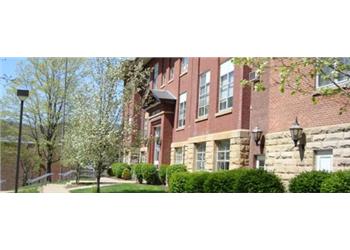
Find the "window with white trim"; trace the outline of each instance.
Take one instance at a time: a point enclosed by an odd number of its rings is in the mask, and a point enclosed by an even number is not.
[[[265,155],[256,155],[255,157],[256,161],[255,166],[257,169],[265,169]]]
[[[185,126],[186,107],[187,93],[187,92],[183,93],[179,96],[179,103],[178,120],[178,127],[180,128]]]
[[[189,59],[188,57],[185,57],[181,59],[181,69],[180,73],[182,74],[188,71]]]
[[[198,104],[198,118],[208,115],[209,101],[209,95],[210,75],[210,71],[209,71],[200,75],[199,91]]]
[[[234,66],[233,64],[230,60],[220,65],[220,74],[219,95],[219,111],[221,111],[229,108],[232,107],[233,103],[233,95],[234,75]]]
[[[176,147],[175,150],[175,164],[182,164],[183,162],[183,148],[181,147]]]
[[[341,85],[343,85],[348,84],[350,79],[349,80],[350,71],[348,70],[340,70],[340,72],[336,70],[334,70],[338,68],[337,63],[334,63],[334,68],[330,67],[324,67],[322,70],[324,74],[320,75],[317,76],[316,84],[316,88],[331,87],[337,87],[333,84],[335,83]],[[339,58],[339,62],[343,65],[350,65],[350,58]],[[348,67],[350,66],[345,66]]]
[[[166,83],[166,59],[163,59],[162,68],[162,81],[161,83],[162,85]]]
[[[333,154],[332,150],[317,150],[319,151],[315,151],[315,166],[316,170],[321,171],[326,171],[331,172],[333,168]]]
[[[229,169],[230,155],[230,140],[222,140],[216,142],[217,146],[216,162],[216,166],[217,170],[227,170]]]
[[[154,65],[153,72],[153,77],[152,81],[153,83],[152,82],[153,89],[157,89],[157,80],[159,72],[159,63],[157,63]]]
[[[205,157],[206,147],[206,143],[204,142],[202,143],[200,143],[196,144],[196,169],[199,170],[204,170],[205,168],[205,164],[206,160]]]

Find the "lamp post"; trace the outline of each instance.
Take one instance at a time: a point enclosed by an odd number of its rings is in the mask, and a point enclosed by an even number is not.
[[[29,96],[29,92],[30,91],[26,90],[17,89],[17,95],[21,102],[20,107],[20,116],[19,131],[17,148],[17,152],[16,169],[15,189],[15,193],[19,192],[18,191],[19,174],[19,170],[20,152],[21,142],[22,128],[22,124],[23,110],[24,100]]]

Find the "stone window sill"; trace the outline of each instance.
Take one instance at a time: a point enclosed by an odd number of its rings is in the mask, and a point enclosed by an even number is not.
[[[170,84],[175,80],[173,79],[172,79],[168,81],[168,84]]]
[[[188,70],[180,74],[180,78],[181,77],[187,74],[188,72]]]
[[[185,126],[181,127],[180,127],[175,130],[177,131],[181,131],[185,129]]]
[[[196,119],[195,118],[195,122],[199,122],[203,121],[208,120],[208,116],[206,115],[207,116],[200,117]]]
[[[214,115],[217,117],[225,115],[232,113],[232,108],[228,108],[230,109],[226,109],[218,112]]]
[[[162,88],[163,88],[167,85],[163,84],[159,87]]]

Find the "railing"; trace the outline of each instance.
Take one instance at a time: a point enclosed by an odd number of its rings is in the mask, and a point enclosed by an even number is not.
[[[70,170],[70,171],[63,173],[59,173],[60,179],[61,180],[67,180],[73,177],[74,176],[75,178],[76,174],[76,170]]]
[[[30,178],[27,182],[28,185],[31,185],[35,183],[45,183],[47,182],[47,178],[50,176],[54,176],[53,175],[52,173],[49,173],[45,174],[41,176],[31,179]]]

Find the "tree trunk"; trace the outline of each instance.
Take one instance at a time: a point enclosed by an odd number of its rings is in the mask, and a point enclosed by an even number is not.
[[[80,165],[78,164],[76,168],[76,184],[79,184],[80,178]]]
[[[52,167],[52,161],[50,160],[47,161],[47,165],[46,169],[47,169],[46,173],[48,174],[52,172],[51,165]],[[47,179],[48,182],[51,182],[52,180],[51,176],[48,176]]]
[[[97,193],[100,193],[100,181],[101,175],[99,170],[98,169],[97,176]]]

